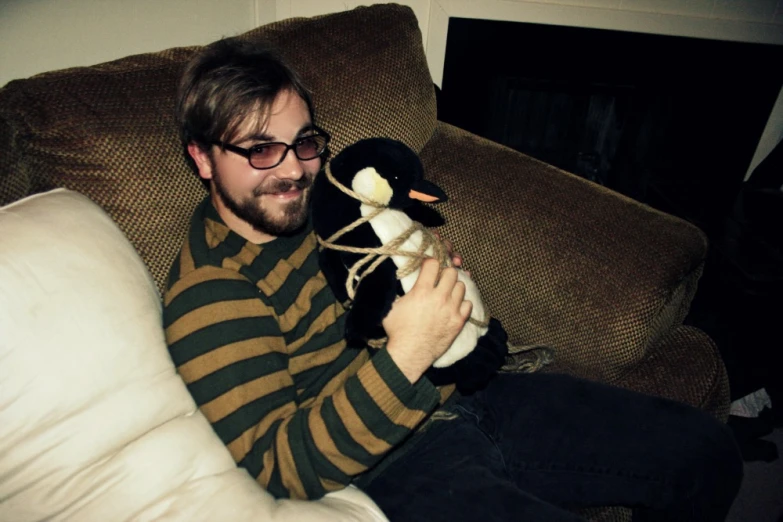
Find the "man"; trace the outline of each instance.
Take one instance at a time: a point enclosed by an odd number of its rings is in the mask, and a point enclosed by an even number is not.
[[[396,302],[383,323],[389,339],[385,348],[372,353],[366,347],[348,345],[343,337],[344,310],[334,297],[318,267],[316,245],[308,220],[308,198],[314,178],[322,167],[329,135],[316,126],[309,94],[297,76],[273,51],[228,39],[209,46],[191,61],[181,81],[178,110],[183,145],[210,194],[194,213],[190,232],[173,266],[165,299],[165,325],[171,356],[198,404],[238,463],[277,497],[316,498],[354,482],[364,489],[393,521],[529,520],[534,521],[580,520],[569,508],[618,504],[640,507],[639,516],[652,520],[723,520],[739,485],[742,464],[729,430],[703,412],[678,404],[560,375],[494,375],[501,362],[505,335],[496,322],[460,371],[450,375],[453,385],[435,386],[430,364],[450,346],[472,309],[452,268],[440,271],[435,261],[426,261],[412,290]]]

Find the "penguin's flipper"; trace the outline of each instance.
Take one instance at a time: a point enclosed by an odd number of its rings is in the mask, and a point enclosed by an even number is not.
[[[412,221],[416,221],[428,228],[439,227],[445,224],[445,219],[439,211],[418,201],[414,201],[414,203],[403,211],[410,217]]]
[[[381,323],[390,310],[393,303],[397,296],[398,282],[396,275],[396,267],[390,258],[383,262],[371,273],[365,276],[358,287],[348,316],[346,320],[346,338],[378,339],[386,335]]]
[[[323,248],[319,252],[319,265],[329,285],[338,301],[344,304],[348,299],[348,294],[346,288],[346,282],[348,275],[348,271],[344,263],[340,253],[332,249]]]

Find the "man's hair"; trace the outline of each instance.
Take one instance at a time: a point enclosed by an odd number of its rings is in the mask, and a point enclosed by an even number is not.
[[[265,124],[272,104],[279,93],[289,89],[304,99],[314,123],[314,117],[311,96],[296,72],[290,68],[277,51],[268,44],[248,42],[232,38],[217,41],[205,47],[189,61],[181,79],[178,92],[177,115],[181,139],[184,147],[193,142],[206,151],[214,141],[231,141],[236,139],[248,116],[257,118],[257,124],[261,129]]]

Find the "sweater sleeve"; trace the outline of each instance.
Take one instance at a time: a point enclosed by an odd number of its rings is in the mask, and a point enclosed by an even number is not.
[[[370,358],[367,350],[348,350],[343,340],[331,347],[342,361],[329,379],[324,379],[322,392],[310,400],[300,401],[284,338],[274,310],[263,302],[256,287],[237,272],[215,267],[203,267],[186,275],[174,284],[166,294],[164,312],[165,331],[172,359],[196,402],[239,465],[247,469],[258,482],[276,497],[312,499],[346,486],[354,476],[372,467],[391,449],[405,439],[438,404],[441,398],[439,391],[425,378],[412,386],[384,349]]]

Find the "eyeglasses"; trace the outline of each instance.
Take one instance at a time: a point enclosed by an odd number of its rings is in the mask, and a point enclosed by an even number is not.
[[[328,133],[320,128],[314,127],[315,133],[298,138],[290,145],[282,142],[274,142],[258,144],[248,148],[244,148],[220,141],[215,141],[211,143],[229,151],[247,158],[253,168],[261,170],[274,168],[282,163],[289,150],[293,150],[297,158],[302,161],[312,160],[322,155],[326,150],[330,137]]]

